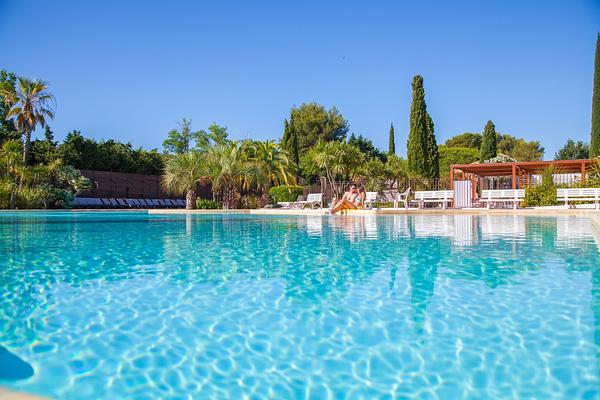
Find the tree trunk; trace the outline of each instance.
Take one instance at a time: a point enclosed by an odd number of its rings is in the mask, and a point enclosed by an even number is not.
[[[11,190],[10,198],[9,203],[10,209],[16,209],[17,201],[17,191],[15,190]]]
[[[29,153],[31,141],[31,132],[25,132],[25,141],[23,149],[23,163],[26,167],[28,165],[29,157]]]
[[[187,191],[186,196],[186,210],[191,210],[195,208],[196,198],[197,200],[197,195],[195,190],[191,189]]]

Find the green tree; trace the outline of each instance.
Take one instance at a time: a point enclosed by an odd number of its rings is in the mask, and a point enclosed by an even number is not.
[[[410,128],[407,146],[408,158],[408,165],[411,172],[425,178],[439,178],[439,156],[434,131],[433,121],[427,111],[422,77],[417,75],[413,78],[412,87],[412,101],[410,115]]]
[[[348,144],[352,145],[358,148],[367,158],[372,159],[377,159],[383,162],[387,160],[386,154],[374,146],[373,142],[369,139],[364,137],[359,134],[357,137],[353,132],[348,139]]]
[[[592,119],[591,134],[590,157],[595,157],[600,156],[600,32],[597,36],[594,65],[594,74],[592,106]]]
[[[218,125],[218,124],[213,122],[208,128],[208,133],[201,131],[208,139],[210,145],[220,145],[225,144],[229,142],[228,137],[227,127]]]
[[[488,121],[485,127],[482,139],[480,150],[480,161],[483,162],[490,159],[496,157],[497,153],[497,148],[495,127],[492,121]]]
[[[7,115],[10,109],[9,105],[0,99],[0,144],[7,140],[15,139],[19,139],[19,134],[16,129],[12,120],[7,117]],[[10,73],[5,70],[0,70],[0,87],[7,85],[11,87],[13,91],[16,90],[16,83],[17,77],[14,73]]]
[[[289,152],[291,156],[291,160],[293,163],[295,167],[296,171],[297,171],[300,161],[299,152],[299,146],[298,135],[296,130],[292,130],[288,148],[289,148],[288,152]]]
[[[205,146],[209,143],[205,133],[200,131],[196,132],[192,131],[191,126],[191,120],[183,118],[179,124],[180,130],[174,129],[169,132],[167,138],[163,142],[163,147],[165,152],[173,154],[181,154],[189,152],[192,147],[192,140],[196,140],[196,146],[199,147]]]
[[[335,107],[327,110],[322,106],[316,103],[305,103],[300,106],[291,108],[289,120],[292,128],[298,136],[298,146],[301,153],[308,148],[313,146],[319,142],[339,141],[345,139],[348,131],[348,123]]]
[[[323,142],[318,144],[311,151],[313,157],[312,161],[315,165],[325,177],[336,195],[340,197],[342,188],[337,182],[340,181],[353,181],[366,160],[364,154],[355,146],[345,142],[331,141],[333,142]]]
[[[266,177],[268,185],[295,185],[295,167],[287,152],[280,145],[268,140],[266,141],[250,141],[244,143],[244,149],[250,161],[255,163],[264,177]],[[264,189],[268,189],[266,186]]]
[[[264,185],[267,177],[263,175],[260,167],[253,161],[249,160],[240,144],[234,141],[216,145],[209,148],[206,154],[206,166],[207,176],[211,179],[213,187],[213,193],[215,197],[220,197],[225,208],[236,208],[241,190],[250,188],[253,184]]]
[[[207,170],[206,155],[196,151],[191,151],[186,153],[176,154],[167,161],[161,181],[162,186],[165,191],[176,194],[185,194],[186,198],[186,209],[191,209],[195,206],[197,197],[196,187],[200,180],[207,175]]]
[[[588,144],[582,141],[578,141],[576,142],[571,139],[568,139],[564,146],[555,154],[555,160],[569,160],[586,159],[589,157],[590,149]]]
[[[440,167],[440,175],[444,177],[449,175],[451,164],[469,164],[480,160],[480,153],[477,149],[465,147],[449,147],[446,145],[439,145]]]
[[[519,161],[538,161],[542,159],[545,151],[543,147],[541,146],[539,141],[527,141],[521,138],[517,138],[508,134],[501,134],[497,133],[497,153],[507,155]]]
[[[389,132],[388,149],[388,155],[395,155],[396,150],[395,149],[395,135],[393,123],[392,122],[390,128]]]
[[[24,136],[23,153],[23,161],[24,165],[28,165],[31,136],[38,125],[45,129],[46,123],[46,118],[54,118],[54,112],[55,100],[53,95],[47,91],[49,85],[45,82],[40,80],[31,80],[23,77],[19,77],[16,87],[5,81],[0,85],[0,95],[4,101],[10,108],[5,118],[13,118],[16,129]]]
[[[460,134],[446,140],[445,145],[447,147],[452,147],[473,148],[479,150],[481,146],[482,140],[482,133],[472,133],[468,132],[466,133]]]
[[[57,143],[54,139],[53,131],[51,129],[47,124],[46,126],[43,140],[35,140],[31,142],[30,155],[30,162],[32,165],[41,164],[39,163],[47,164],[58,158],[58,150]]]
[[[289,151],[289,141],[291,137],[291,125],[286,118],[284,121],[284,129],[281,141],[280,142],[281,147],[286,150]]]

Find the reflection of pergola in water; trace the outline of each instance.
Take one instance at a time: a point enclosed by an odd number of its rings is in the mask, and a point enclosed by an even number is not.
[[[513,189],[528,187],[531,183],[531,176],[541,174],[547,167],[554,167],[557,174],[581,174],[581,179],[585,182],[586,172],[596,160],[585,159],[577,160],[540,161],[522,162],[492,163],[456,164],[450,166],[450,181],[451,189],[453,189],[454,180],[460,177],[463,180],[471,180],[474,189],[477,179],[482,184],[485,177],[511,177],[511,185]]]

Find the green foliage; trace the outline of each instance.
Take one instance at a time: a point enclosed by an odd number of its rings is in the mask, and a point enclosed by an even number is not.
[[[480,156],[480,152],[476,148],[460,147],[449,147],[445,145],[441,145],[437,148],[439,149],[440,163],[440,175],[444,177],[449,175],[451,164],[469,164],[478,161]]]
[[[24,187],[19,190],[17,197],[17,208],[22,209],[41,209],[44,205],[44,201],[46,197],[44,190],[36,187]]]
[[[485,127],[482,139],[480,150],[480,161],[483,162],[490,159],[496,157],[497,153],[497,148],[495,127],[492,121],[488,121]]]
[[[261,173],[266,179],[259,183],[269,186],[272,184],[277,185],[284,183],[286,184],[295,183],[295,174],[296,166],[290,158],[288,153],[278,144],[268,140],[266,141],[248,141],[244,142],[241,150],[250,162],[254,163],[260,170]]]
[[[54,119],[55,97],[47,91],[48,87],[48,83],[37,79],[32,80],[24,77],[18,77],[16,84],[12,84],[8,81],[0,82],[0,96],[4,102],[9,108],[6,118],[12,118],[16,129],[23,135],[23,163],[28,166],[29,158],[29,153],[32,134],[38,126],[45,128],[47,123],[47,118]]]
[[[19,139],[20,135],[15,126],[13,121],[7,117],[7,115],[10,109],[9,105],[0,97],[0,144],[7,140],[15,139]],[[6,86],[10,87],[12,91],[16,91],[16,83],[17,77],[14,73],[10,73],[5,70],[0,70],[0,86]]]
[[[590,151],[590,146],[582,141],[578,141],[576,142],[571,139],[568,139],[564,146],[555,154],[555,160],[567,160],[588,159]]]
[[[218,209],[222,208],[222,204],[219,202],[213,200],[203,199],[197,199],[196,202],[196,208],[199,209]]]
[[[413,78],[412,89],[412,101],[410,115],[410,128],[407,146],[408,158],[408,165],[411,172],[425,178],[439,178],[439,157],[437,145],[434,132],[434,127],[432,119],[428,113],[425,101],[425,95],[423,85],[423,80],[421,76],[417,75]]]
[[[335,107],[327,110],[322,106],[316,103],[305,103],[300,106],[292,108],[290,114],[290,121],[291,129],[296,132],[298,139],[298,146],[300,153],[304,150],[315,145],[319,142],[340,141],[346,137],[348,130],[348,123]]]
[[[541,160],[544,154],[544,148],[540,145],[539,141],[527,141],[521,138],[517,138],[511,135],[496,133],[496,146],[497,154],[501,153],[510,156],[519,161],[534,161]],[[448,147],[466,147],[480,149],[483,139],[483,135],[479,133],[463,133],[447,140],[445,144]]]
[[[523,139],[506,134],[497,134],[497,153],[501,153],[510,156],[518,161],[537,161],[542,159],[545,151],[541,146],[539,141],[532,141],[528,142]]]
[[[590,157],[595,157],[600,156],[600,34],[598,34],[596,44],[594,64],[593,90],[592,107],[592,119],[590,153],[589,151]]]
[[[481,146],[482,140],[482,133],[464,133],[455,136],[446,140],[445,145],[447,147],[454,147],[471,148],[479,150]]]
[[[195,151],[191,151],[183,154],[176,154],[167,161],[161,181],[161,185],[166,192],[170,193],[186,195],[186,209],[192,209],[196,202],[196,187],[200,180],[208,175],[206,158],[205,154]]]
[[[348,140],[348,144],[352,145],[358,148],[368,159],[373,158],[377,159],[383,162],[385,162],[387,158],[386,154],[374,146],[373,142],[369,139],[366,138],[361,135],[356,136],[353,132]]]
[[[191,150],[196,150],[205,151],[209,146],[223,144],[227,142],[228,133],[227,128],[214,123],[208,127],[208,132],[204,130],[192,131],[191,126],[191,120],[183,118],[179,124],[180,130],[174,129],[169,132],[167,138],[163,143],[163,147],[166,153],[173,154],[182,154]]]
[[[395,135],[393,123],[392,123],[390,127],[388,143],[388,155],[395,155],[396,150],[395,149]]]
[[[523,205],[527,207],[548,206],[557,205],[557,193],[556,186],[553,179],[553,175],[555,172],[554,168],[548,167],[542,172],[542,181],[540,185],[531,186],[526,189]]]
[[[58,147],[57,152],[58,156],[67,164],[71,165],[78,169],[95,170],[118,172],[137,173],[149,175],[157,175],[161,174],[164,167],[164,156],[160,154],[157,150],[143,150],[142,148],[134,149],[130,143],[125,144],[114,140],[102,141],[98,142],[92,139],[85,138],[79,131],[74,131],[69,133],[62,144]]]
[[[303,195],[303,188],[300,186],[293,186],[281,185],[279,186],[274,186],[270,188],[268,193],[272,197],[274,202],[292,202],[297,200],[298,196]]]

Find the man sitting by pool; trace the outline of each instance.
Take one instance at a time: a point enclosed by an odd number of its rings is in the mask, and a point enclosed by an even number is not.
[[[342,210],[349,209],[357,209],[363,203],[364,199],[364,190],[361,194],[355,184],[351,184],[349,190],[338,200],[334,199],[332,203],[332,207],[330,213],[333,214]]]

